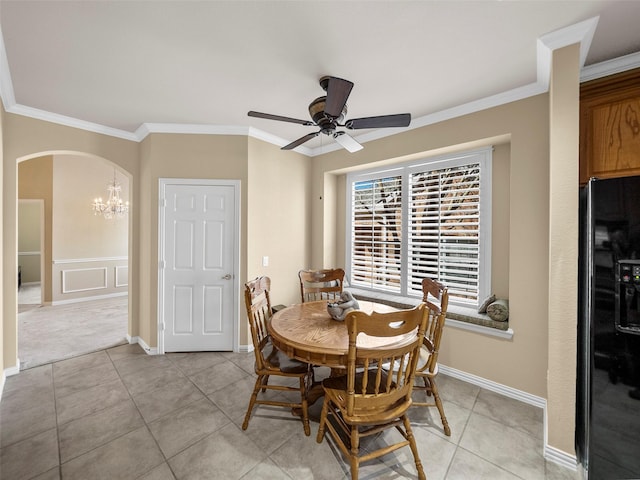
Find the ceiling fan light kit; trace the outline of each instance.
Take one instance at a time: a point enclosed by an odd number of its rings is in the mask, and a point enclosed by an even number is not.
[[[320,130],[306,135],[282,147],[283,150],[291,150],[323,133],[334,138],[336,142],[351,153],[360,150],[364,147],[346,132],[337,130],[338,127],[344,127],[351,130],[362,129],[398,127],[407,127],[410,123],[412,116],[408,113],[350,119],[343,123],[347,113],[347,100],[354,85],[352,82],[340,78],[329,76],[323,76],[320,80],[320,86],[327,92],[326,96],[319,97],[312,101],[308,108],[312,121],[305,120],[253,111],[249,111],[248,115],[252,117],[294,123],[306,126],[318,126]]]

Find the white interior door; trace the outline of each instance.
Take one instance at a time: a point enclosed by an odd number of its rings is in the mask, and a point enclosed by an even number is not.
[[[190,351],[233,351],[236,319],[236,253],[238,184],[207,184],[206,180],[177,181],[168,179],[161,182],[161,255],[160,264],[161,316],[159,328],[159,346],[163,352]]]

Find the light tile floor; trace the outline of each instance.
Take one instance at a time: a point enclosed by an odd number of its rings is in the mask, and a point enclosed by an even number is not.
[[[350,478],[349,469],[338,450],[325,438],[322,444],[315,443],[321,401],[312,407],[312,435],[305,437],[301,422],[286,409],[258,406],[246,431],[240,429],[254,380],[252,354],[222,353],[197,353],[148,356],[138,345],[124,345],[26,370],[7,379],[0,404],[0,479],[143,479],[148,480],[183,479],[235,479],[338,480]],[[412,406],[410,414],[427,479],[576,479],[578,474],[543,460],[542,410],[443,375],[438,378],[453,436],[444,436],[436,409]],[[360,479],[417,478],[411,452],[406,448],[362,466]],[[372,441],[384,442],[390,431]]]

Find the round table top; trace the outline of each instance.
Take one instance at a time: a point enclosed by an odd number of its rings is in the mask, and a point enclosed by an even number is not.
[[[267,325],[273,344],[289,357],[317,365],[323,365],[331,367],[342,367],[347,365],[348,343],[348,334],[345,322],[333,320],[327,311],[327,301],[318,301],[292,305],[275,313]],[[385,338],[369,337],[358,339],[358,345],[369,348],[373,348],[390,345],[407,339],[412,340],[414,335],[406,336],[402,336]],[[362,311],[369,313],[376,311],[382,313],[392,312],[398,310],[390,306],[367,301],[358,301]]]

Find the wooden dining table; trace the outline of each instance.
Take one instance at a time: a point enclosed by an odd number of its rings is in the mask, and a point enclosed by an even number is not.
[[[267,324],[267,328],[273,344],[289,357],[314,365],[330,367],[333,375],[346,370],[348,351],[349,337],[345,321],[334,320],[327,311],[327,300],[292,305],[280,310],[273,315]],[[415,333],[391,337],[376,337],[362,336],[358,338],[358,346],[362,348],[374,348],[403,345],[415,341]],[[359,310],[370,314],[374,311],[382,314],[399,310],[384,304],[367,301],[359,301]],[[321,384],[315,384],[309,392],[308,401],[311,405],[324,394]]]
[[[267,324],[267,328],[273,344],[289,357],[312,364],[336,368],[345,368],[347,364],[348,345],[349,341],[346,322],[334,320],[327,311],[327,300],[292,305],[275,313]],[[414,333],[392,337],[375,337],[363,336],[358,339],[358,347],[363,348],[376,348],[409,343],[415,339]],[[381,313],[387,313],[399,310],[384,304],[367,301],[359,301],[359,310],[370,314],[374,311]]]

